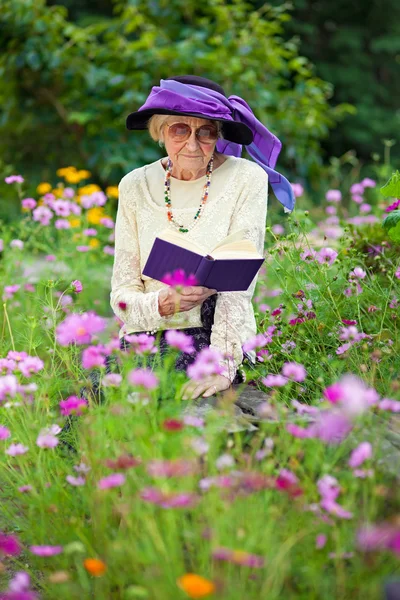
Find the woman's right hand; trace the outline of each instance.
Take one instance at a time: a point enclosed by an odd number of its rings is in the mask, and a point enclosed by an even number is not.
[[[182,288],[180,292],[171,287],[163,289],[158,296],[158,308],[160,316],[171,316],[176,313],[188,311],[198,305],[200,305],[209,297],[218,292],[215,290],[200,286],[188,286]]]

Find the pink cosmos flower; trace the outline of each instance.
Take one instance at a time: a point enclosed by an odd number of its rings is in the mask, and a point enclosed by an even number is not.
[[[106,321],[95,313],[93,312],[86,312],[88,313],[79,314],[73,313],[67,316],[65,320],[57,327],[56,332],[57,342],[62,346],[67,346],[74,343],[77,344],[90,344],[94,335],[103,331],[106,326]]]
[[[84,369],[91,369],[95,367],[104,367],[106,364],[106,360],[105,356],[106,352],[104,346],[98,345],[100,346],[90,346],[84,349],[82,353],[82,365]]]
[[[15,239],[10,242],[10,247],[12,248],[16,248],[22,250],[24,247],[24,243],[23,241],[18,239]]]
[[[56,256],[51,254],[52,255],[49,255],[45,256],[45,260],[49,262],[54,262],[56,260]]]
[[[122,382],[122,377],[120,374],[114,373],[110,373],[105,375],[103,379],[102,384],[104,387],[119,387]]]
[[[54,224],[55,228],[58,230],[64,230],[72,228],[70,222],[66,219],[57,219]]]
[[[26,210],[31,210],[35,208],[37,204],[36,200],[32,198],[26,198],[21,201],[22,208],[23,208]]]
[[[290,496],[295,497],[301,495],[303,492],[298,485],[298,478],[294,473],[287,469],[281,469],[278,476],[276,480],[276,488],[280,490],[288,492]]]
[[[39,206],[33,210],[32,215],[34,221],[36,222],[40,222],[43,226],[48,226],[53,216],[53,213],[48,207],[44,206]]]
[[[316,549],[322,549],[326,544],[327,540],[327,536],[324,534],[318,534],[316,538],[316,543],[315,545]]]
[[[86,481],[84,477],[82,476],[74,477],[76,476],[69,475],[67,476],[66,477],[66,481],[72,485],[73,486],[82,486],[84,485]]]
[[[172,347],[176,348],[182,352],[189,354],[193,354],[195,352],[195,348],[193,345],[193,338],[180,331],[171,330],[167,330],[165,334],[165,338],[167,343]]]
[[[38,372],[44,368],[44,363],[40,358],[29,356],[20,362],[18,367],[20,372],[26,377],[29,378],[34,374]]]
[[[397,413],[400,413],[400,401],[393,400],[388,398],[384,398],[379,402],[378,407],[382,410],[386,410]]]
[[[384,522],[376,525],[366,525],[360,528],[357,533],[357,544],[360,549],[366,552],[376,550],[388,549],[400,556],[400,528],[393,524]]]
[[[51,449],[57,446],[59,442],[58,438],[53,434],[46,430],[42,430],[39,435],[36,442],[39,447]]]
[[[353,450],[349,459],[348,463],[350,467],[355,468],[361,466],[364,462],[366,460],[372,457],[372,445],[368,442],[361,442],[358,447]]]
[[[114,247],[107,245],[105,245],[103,249],[103,252],[108,255],[113,256],[115,254],[115,250]]]
[[[317,483],[319,492],[322,497],[320,504],[321,508],[329,513],[344,519],[350,519],[354,516],[352,513],[343,509],[343,507],[336,503],[336,499],[340,492],[340,488],[336,479],[328,475],[324,475]]]
[[[0,403],[8,398],[14,398],[18,391],[18,381],[14,374],[11,374],[0,377]]]
[[[317,257],[317,252],[313,249],[306,249],[300,254],[300,258],[301,260],[306,262],[310,262],[314,261]]]
[[[363,279],[366,277],[367,273],[360,267],[356,267],[351,273],[350,271],[349,277],[352,278]]]
[[[75,293],[79,293],[82,292],[83,288],[82,284],[79,280],[75,280],[71,282],[71,286],[73,290]]]
[[[261,333],[259,333],[251,338],[244,342],[243,347],[242,347],[244,352],[249,352],[254,350],[260,348],[264,347],[269,341],[265,334]]]
[[[191,493],[167,493],[152,487],[148,487],[143,489],[140,495],[143,500],[152,504],[155,504],[163,508],[192,508],[198,501],[198,497]]]
[[[147,353],[155,354],[158,350],[156,346],[154,346],[155,341],[155,337],[144,333],[138,334],[129,334],[125,336],[125,340],[130,344],[129,350],[133,350],[135,354],[139,355]],[[120,305],[120,308],[124,309]]]
[[[359,183],[365,188],[372,188],[376,187],[376,181],[373,180],[369,178],[365,178]]]
[[[400,198],[393,203],[387,207],[385,209],[385,213],[391,212],[400,208]]]
[[[126,476],[122,473],[114,473],[99,480],[97,485],[98,489],[102,489],[103,490],[122,486],[126,480]]]
[[[326,193],[325,197],[328,202],[340,202],[342,199],[342,195],[340,191],[340,190],[335,189],[331,189],[326,192]]]
[[[354,477],[365,479],[366,478],[372,478],[374,475],[374,471],[371,469],[354,469],[353,472]]]
[[[183,269],[178,269],[171,273],[167,273],[162,280],[162,284],[163,283],[172,287],[178,287],[197,286],[197,280],[193,274],[191,274],[187,277]]]
[[[370,212],[372,208],[373,207],[369,204],[364,202],[360,204],[360,209],[359,207],[360,213],[361,213],[365,214]]]
[[[350,192],[352,195],[359,194],[363,194],[364,192],[364,186],[360,183],[354,183],[350,188]]]
[[[14,444],[13,442],[5,451],[5,453],[11,456],[15,456],[25,454],[29,449],[29,448],[20,443]]]
[[[294,362],[288,362],[283,364],[282,371],[283,376],[294,381],[298,382],[302,382],[306,378],[307,374],[305,367],[301,364]]]
[[[194,363],[188,366],[187,370],[187,374],[189,378],[195,381],[201,381],[206,377],[213,374],[220,374],[224,371],[224,367],[220,364],[223,359],[223,356],[219,349],[209,346],[201,350],[198,354]]]
[[[4,440],[10,437],[11,434],[8,428],[2,425],[0,425],[0,440]]]
[[[83,414],[83,410],[87,408],[88,404],[86,399],[75,397],[77,396],[71,396],[64,400],[60,401],[59,404],[61,411],[62,416],[68,416],[72,414],[76,414],[77,416],[81,416]]]
[[[321,264],[327,264],[331,266],[339,254],[334,250],[333,249],[328,247],[324,247],[318,252],[316,256],[316,260]]]
[[[280,374],[270,374],[265,377],[261,379],[262,383],[267,387],[281,387],[287,384],[288,383],[288,379]]]
[[[128,381],[133,385],[142,387],[148,390],[152,390],[157,388],[159,381],[155,374],[151,370],[147,369],[142,369],[141,368],[130,371],[128,375]]]
[[[60,545],[50,546],[52,545],[33,545],[29,548],[31,552],[37,556],[48,557],[60,554],[63,552],[63,547]]]
[[[3,555],[18,556],[21,551],[21,547],[18,540],[15,536],[6,534],[0,531],[0,556]]]
[[[315,437],[328,444],[335,444],[339,443],[346,438],[352,429],[353,425],[348,416],[335,410],[329,410],[325,411],[321,411],[316,423],[309,428],[312,437]]]
[[[291,184],[293,191],[295,198],[303,196],[304,190],[303,186],[299,183],[293,183]]]
[[[6,177],[4,181],[8,184],[15,183],[22,183],[24,182],[24,178],[20,175],[12,175],[7,177]]]
[[[7,300],[13,298],[16,292],[18,292],[21,286],[18,284],[13,284],[15,285],[5,286],[4,289],[3,300]]]

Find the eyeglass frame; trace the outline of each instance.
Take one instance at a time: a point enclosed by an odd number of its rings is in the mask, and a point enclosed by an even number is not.
[[[195,137],[198,142],[204,144],[209,145],[218,140],[221,136],[221,128],[219,122],[217,121],[215,126],[217,131],[217,137],[213,140],[209,142],[203,141],[199,139],[197,133],[201,128],[205,127],[214,126],[213,124],[204,124],[196,128]],[[175,125],[184,125],[190,128],[190,133],[188,137],[181,142],[185,142],[189,139],[193,132],[194,128],[187,123],[178,121],[171,124],[164,123],[168,130]],[[177,141],[179,140],[174,140]]]

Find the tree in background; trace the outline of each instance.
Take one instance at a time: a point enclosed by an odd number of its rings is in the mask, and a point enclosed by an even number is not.
[[[338,156],[353,148],[364,161],[370,161],[372,153],[382,150],[382,139],[395,139],[397,143],[392,152],[393,159],[400,159],[400,2],[396,0],[338,0],[331,2],[320,0],[294,0],[291,19],[285,28],[285,38],[300,42],[300,52],[313,62],[320,77],[332,83],[334,91],[331,101],[333,105],[347,101],[356,107],[356,113],[344,119],[322,144],[328,155]],[[271,0],[272,5],[281,5],[281,0]],[[262,3],[252,2],[256,7]]]
[[[263,122],[282,139],[284,150],[280,162],[291,177],[296,173],[304,176],[321,163],[321,141],[350,108],[347,104],[330,107],[328,101],[333,92],[332,85],[316,77],[311,62],[299,54],[297,41],[283,41],[284,30],[290,20],[286,5],[275,7],[268,5],[255,9],[242,0],[204,0],[201,4],[194,0],[116,0],[112,5],[103,0],[101,15],[95,15],[70,0],[71,11],[81,20],[71,22],[65,6],[49,6],[42,0],[0,0],[0,156],[6,171],[21,171],[34,182],[51,178],[57,168],[69,165],[89,169],[99,184],[106,185],[118,181],[123,174],[140,165],[158,158],[160,150],[145,133],[125,130],[125,116],[143,103],[152,85],[171,75],[191,73],[215,79],[231,94],[243,95]]]

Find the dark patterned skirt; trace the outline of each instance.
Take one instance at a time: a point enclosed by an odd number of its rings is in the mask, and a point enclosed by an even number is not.
[[[180,352],[176,360],[175,367],[176,371],[186,371],[188,366],[194,363],[199,352],[210,345],[211,341],[211,332],[214,319],[214,314],[216,305],[217,295],[215,294],[204,301],[201,307],[201,317],[202,327],[181,329],[180,331],[192,337],[195,352],[191,354]],[[161,333],[159,341],[160,355],[163,359],[169,348],[165,338],[166,330]],[[238,370],[233,383],[235,384],[244,382],[243,374]],[[123,336],[120,341],[121,350],[127,350],[130,345]],[[246,359],[251,361],[250,357],[245,355]],[[145,332],[137,332],[142,334]],[[135,335],[134,333],[129,335]]]

